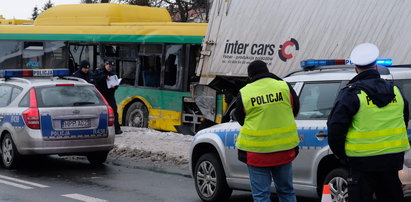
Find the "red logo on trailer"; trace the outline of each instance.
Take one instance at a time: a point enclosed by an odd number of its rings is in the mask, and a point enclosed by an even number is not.
[[[279,57],[281,60],[285,62],[293,57],[294,56],[290,53],[285,52],[286,48],[290,46],[295,47],[295,50],[299,50],[299,45],[297,41],[293,38],[289,39],[291,40],[285,42],[281,45],[280,46],[280,50],[278,51]]]

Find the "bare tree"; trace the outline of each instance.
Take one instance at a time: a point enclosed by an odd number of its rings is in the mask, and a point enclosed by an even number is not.
[[[148,6],[151,7],[164,7],[164,0],[119,0],[119,3],[124,3],[132,5]]]
[[[173,19],[178,21],[184,22],[188,21],[190,16],[194,16],[201,18],[205,18],[200,20],[205,22],[208,21],[209,0],[163,0],[169,5],[168,9],[171,15],[174,16],[178,16],[177,19],[175,18]],[[203,17],[203,14],[205,14],[205,17]]]

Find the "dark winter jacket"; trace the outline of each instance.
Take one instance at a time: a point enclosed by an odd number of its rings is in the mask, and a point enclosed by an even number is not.
[[[73,73],[73,76],[76,77],[86,80],[88,83],[92,83],[92,74],[91,76],[90,72],[85,73],[80,69]]]
[[[375,171],[398,170],[402,169],[404,153],[402,152],[398,153],[381,155],[368,157],[347,157],[345,153],[345,145],[346,135],[351,124],[353,117],[358,111],[360,106],[360,102],[357,95],[363,90],[379,108],[385,106],[394,99],[393,83],[380,78],[380,75],[377,70],[367,70],[354,77],[339,93],[336,99],[335,104],[328,118],[327,127],[328,125],[328,142],[331,149],[336,156],[344,162],[349,164],[353,169],[367,171]],[[408,102],[403,95],[404,101],[404,112],[403,110],[405,124],[408,125],[409,114],[408,107]]]
[[[107,68],[101,67],[94,72],[93,77],[94,82],[96,87],[100,92],[106,99],[110,98],[114,98],[114,94],[117,87],[115,88],[110,88],[110,90],[107,86],[107,80],[108,76],[111,76],[115,74],[111,72],[109,72],[105,69]]]

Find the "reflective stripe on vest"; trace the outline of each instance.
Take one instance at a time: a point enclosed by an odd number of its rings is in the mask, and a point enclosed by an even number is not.
[[[345,144],[345,149],[347,156],[356,157],[374,156],[378,155],[402,152],[410,148],[409,142],[403,115],[404,105],[403,99],[397,87],[394,87],[395,98],[387,105],[380,108],[374,104],[363,90],[358,96],[360,103],[360,108],[356,115],[353,117],[352,124],[348,131]]]
[[[246,114],[245,121],[236,142],[236,147],[241,150],[254,152],[265,153],[288,150],[298,146],[299,140],[297,130],[293,114],[290,97],[290,91],[286,82],[268,78],[263,78],[245,86],[240,91]]]

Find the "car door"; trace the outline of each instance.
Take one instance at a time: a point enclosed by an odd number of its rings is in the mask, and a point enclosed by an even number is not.
[[[327,138],[327,131],[326,122],[333,106],[338,92],[342,85],[342,81],[325,81],[321,82],[299,82],[294,87],[299,95],[300,105],[300,110],[296,120],[300,142],[299,146],[300,150],[299,154],[293,164],[294,183],[296,184],[312,186],[316,186],[317,168],[321,158],[330,153]]]
[[[16,98],[20,95],[23,89],[17,86],[6,84],[2,84],[4,85],[0,85],[0,132],[7,131],[13,134],[17,134],[20,133],[24,125],[24,123],[21,115],[22,109],[17,106],[17,102]]]

